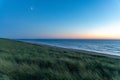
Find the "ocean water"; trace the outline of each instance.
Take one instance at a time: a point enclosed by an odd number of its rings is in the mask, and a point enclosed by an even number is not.
[[[79,39],[20,39],[20,41],[28,42],[31,43],[42,44],[54,46],[73,49],[83,50],[96,52],[108,54],[116,55],[120,56],[120,40],[93,40]]]

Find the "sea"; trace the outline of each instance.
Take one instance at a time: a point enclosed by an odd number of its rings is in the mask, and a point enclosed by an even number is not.
[[[94,40],[90,39],[19,39],[19,41],[21,41],[37,44],[41,44],[53,46],[65,48],[72,49],[82,50],[95,52],[114,55],[120,56],[120,40],[106,40],[92,39]]]

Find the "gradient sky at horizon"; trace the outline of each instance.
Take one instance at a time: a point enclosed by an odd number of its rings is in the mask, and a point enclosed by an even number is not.
[[[0,0],[0,37],[7,38],[76,38],[95,39],[120,39],[120,0]]]

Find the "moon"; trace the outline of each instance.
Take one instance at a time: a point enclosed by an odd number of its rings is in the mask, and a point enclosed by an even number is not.
[[[33,11],[34,9],[33,5],[32,7],[31,5],[30,10]]]

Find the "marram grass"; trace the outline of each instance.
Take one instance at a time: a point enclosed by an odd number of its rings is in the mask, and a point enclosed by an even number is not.
[[[100,56],[92,55],[70,50],[52,47],[42,45],[38,45],[21,42],[7,39],[0,39],[0,80],[120,80],[120,59],[116,59]]]

